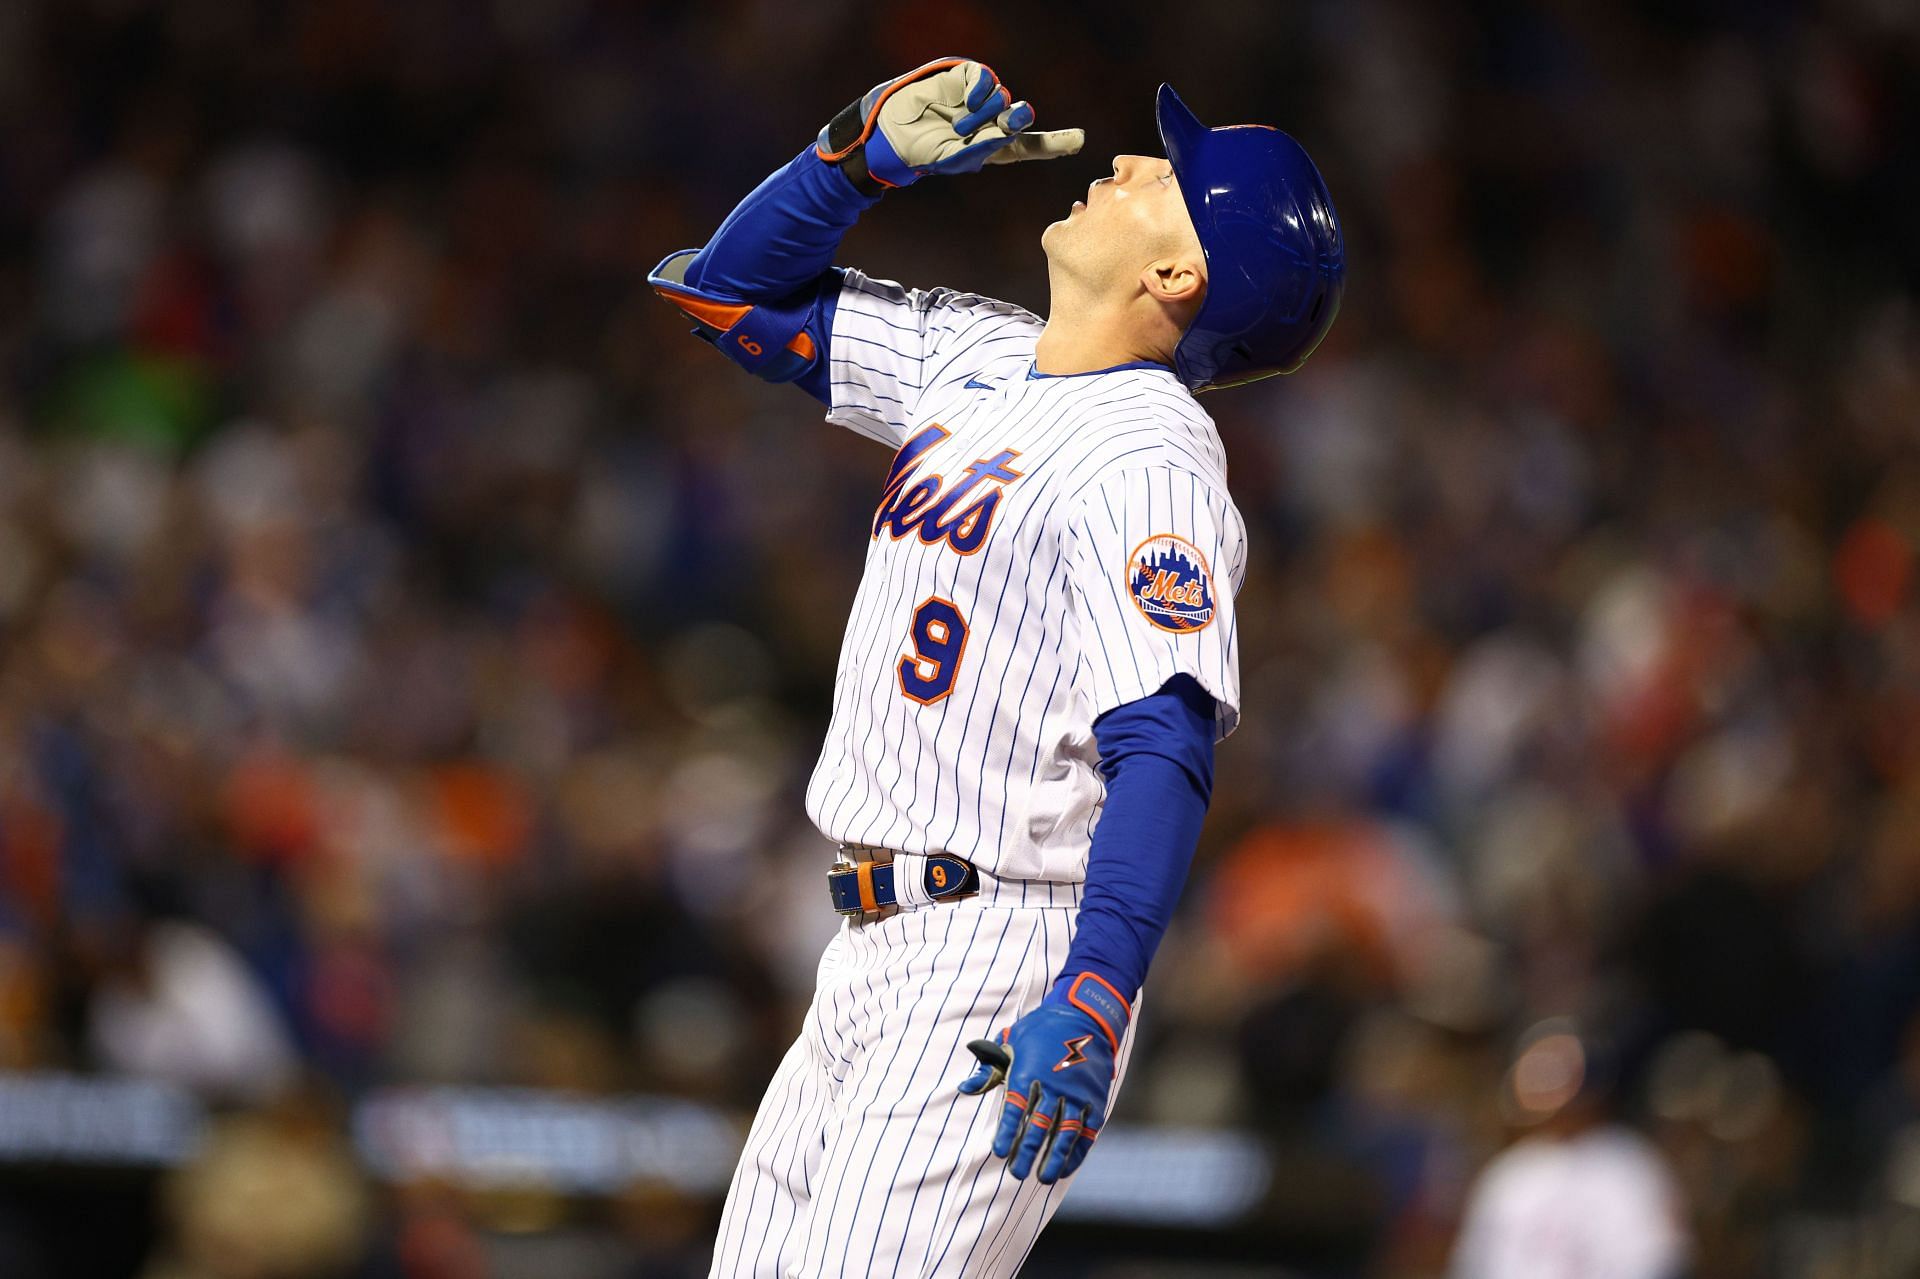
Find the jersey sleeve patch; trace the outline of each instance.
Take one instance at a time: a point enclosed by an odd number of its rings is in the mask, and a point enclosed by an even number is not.
[[[1132,552],[1126,569],[1129,594],[1143,617],[1156,628],[1176,634],[1192,634],[1207,628],[1216,613],[1213,582],[1205,556],[1192,543],[1171,534],[1156,534],[1141,542]]]

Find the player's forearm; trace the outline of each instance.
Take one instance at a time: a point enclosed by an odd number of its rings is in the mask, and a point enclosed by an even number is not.
[[[750,301],[783,298],[811,284],[830,267],[841,241],[860,215],[879,199],[859,193],[839,168],[820,159],[811,143],[794,160],[762,181],[729,215],[687,268],[685,282],[708,293]]]
[[[1075,937],[1059,979],[1064,983],[1083,972],[1093,972],[1129,998],[1139,990],[1181,894],[1211,795],[1214,702],[1192,678],[1181,675],[1153,696],[1108,712],[1095,727],[1108,788],[1101,819],[1093,837],[1086,882]]]
[[[972,60],[948,57],[876,86],[837,115],[805,151],[762,183],[733,211],[705,247],[670,253],[648,276],[649,285],[694,321],[694,332],[747,371],[769,382],[792,382],[831,407],[831,343],[841,276],[831,264],[843,235],[885,189],[908,185],[926,175],[974,172],[982,165],[1071,154],[1080,148],[1081,131],[1027,132],[1034,118],[1030,104],[1015,101],[988,68]]]
[[[736,207],[704,248],[670,254],[649,277],[654,288],[696,322],[695,332],[750,372],[772,382],[793,382],[824,403],[832,403],[827,384],[830,366],[824,355],[833,327],[840,277],[830,266],[843,235],[876,199],[859,193],[838,167],[820,159],[812,146],[767,179]]]

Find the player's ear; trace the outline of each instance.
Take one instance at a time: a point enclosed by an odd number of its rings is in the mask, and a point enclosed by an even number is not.
[[[1141,285],[1150,296],[1168,305],[1196,307],[1204,294],[1205,282],[1204,267],[1199,259],[1184,254],[1152,261],[1141,272]]]

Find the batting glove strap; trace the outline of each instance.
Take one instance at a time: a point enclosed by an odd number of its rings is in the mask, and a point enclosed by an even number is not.
[[[1131,1017],[1130,1002],[1111,984],[1094,972],[1082,972],[1065,988],[1064,1001],[1092,1018],[1104,1033],[1110,1048],[1116,1053]]]
[[[1084,132],[1076,129],[1029,133],[1035,115],[1030,104],[1015,101],[991,69],[976,61],[957,57],[937,59],[903,76],[881,83],[837,114],[820,133],[815,149],[822,160],[838,165],[854,187],[870,198],[929,174],[976,173],[984,164],[1072,155],[1084,144]]]
[[[823,160],[836,165],[858,192],[869,197],[879,197],[893,185],[874,178],[868,167],[864,143],[875,123],[868,114],[868,102],[874,95],[870,94],[853,102],[836,115],[821,133],[815,150]]]

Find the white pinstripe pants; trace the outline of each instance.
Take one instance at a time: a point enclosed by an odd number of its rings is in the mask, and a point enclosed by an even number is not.
[[[799,1037],[780,1064],[760,1107],[733,1179],[715,1246],[712,1279],[822,1279],[845,1276],[1011,1276],[1017,1272],[1069,1184],[1014,1180],[990,1148],[1004,1093],[967,1098],[955,1088],[976,1064],[965,1043],[992,1034],[1038,1004],[1067,954],[1077,906],[989,906],[975,899],[902,913],[873,924],[845,924],[823,954],[815,994]],[[1123,1076],[1132,1044],[1131,1027],[1116,1064]]]

